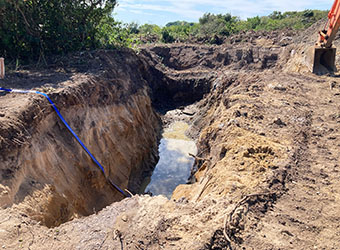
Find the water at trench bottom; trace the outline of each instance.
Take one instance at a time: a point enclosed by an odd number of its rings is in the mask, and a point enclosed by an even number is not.
[[[146,192],[150,192],[154,195],[163,195],[170,199],[172,194],[172,193],[178,185],[186,183],[190,175],[191,168],[194,162],[194,158],[188,155],[190,153],[196,155],[197,153],[197,148],[195,142],[188,138],[185,133],[189,126],[187,123],[181,122],[175,122],[167,128],[163,132],[159,147],[159,156],[160,158],[151,177],[147,178],[144,185],[145,189],[143,188]]]

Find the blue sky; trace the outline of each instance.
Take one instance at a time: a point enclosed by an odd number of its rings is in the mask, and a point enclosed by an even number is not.
[[[200,17],[207,12],[218,14],[219,13],[230,13],[243,19],[248,17],[268,15],[275,10],[284,12],[285,11],[312,9],[318,9],[325,10],[330,9],[333,3],[333,0],[261,0],[263,1],[255,0],[117,0],[119,6],[115,8],[114,14],[115,18],[124,22],[136,22],[140,24],[148,23],[153,24],[164,25],[171,21],[183,20],[197,22],[199,17]]]

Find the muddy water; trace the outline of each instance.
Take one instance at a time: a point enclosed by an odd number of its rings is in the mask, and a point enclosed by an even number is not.
[[[189,126],[183,122],[175,122],[164,130],[159,148],[159,153],[160,159],[151,177],[151,181],[147,179],[148,184],[145,190],[146,192],[150,192],[154,195],[164,195],[169,198],[170,198],[175,188],[180,184],[184,184],[189,177],[191,168],[193,164],[194,160],[188,153],[197,154],[197,149],[195,143],[186,136],[185,133]]]

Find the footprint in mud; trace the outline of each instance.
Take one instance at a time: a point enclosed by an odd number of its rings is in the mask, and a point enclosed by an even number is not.
[[[262,160],[263,157],[263,159],[268,155],[275,155],[275,152],[274,154],[273,149],[267,146],[265,147],[260,147],[262,146],[255,148],[248,148],[246,152],[242,155],[247,158],[259,156]]]

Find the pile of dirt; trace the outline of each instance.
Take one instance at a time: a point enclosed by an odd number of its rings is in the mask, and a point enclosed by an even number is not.
[[[319,31],[324,29],[327,22],[327,20],[325,19],[317,22],[305,30],[298,33],[294,38],[294,43],[287,46],[285,55],[284,57],[285,63],[283,66],[284,72],[289,72],[308,73],[313,71],[314,56],[315,46],[318,41],[319,37]],[[338,34],[332,44],[336,47],[340,47],[340,34]],[[318,74],[324,74],[331,73],[328,69],[320,67]],[[340,63],[339,51],[338,51],[335,63],[338,66]]]
[[[226,44],[231,44],[235,45],[248,43],[251,45],[257,45],[278,46],[283,47],[289,45],[293,43],[296,36],[297,31],[292,29],[282,29],[284,30],[264,31],[255,31],[251,30],[247,31],[243,31],[228,38],[223,42]]]

